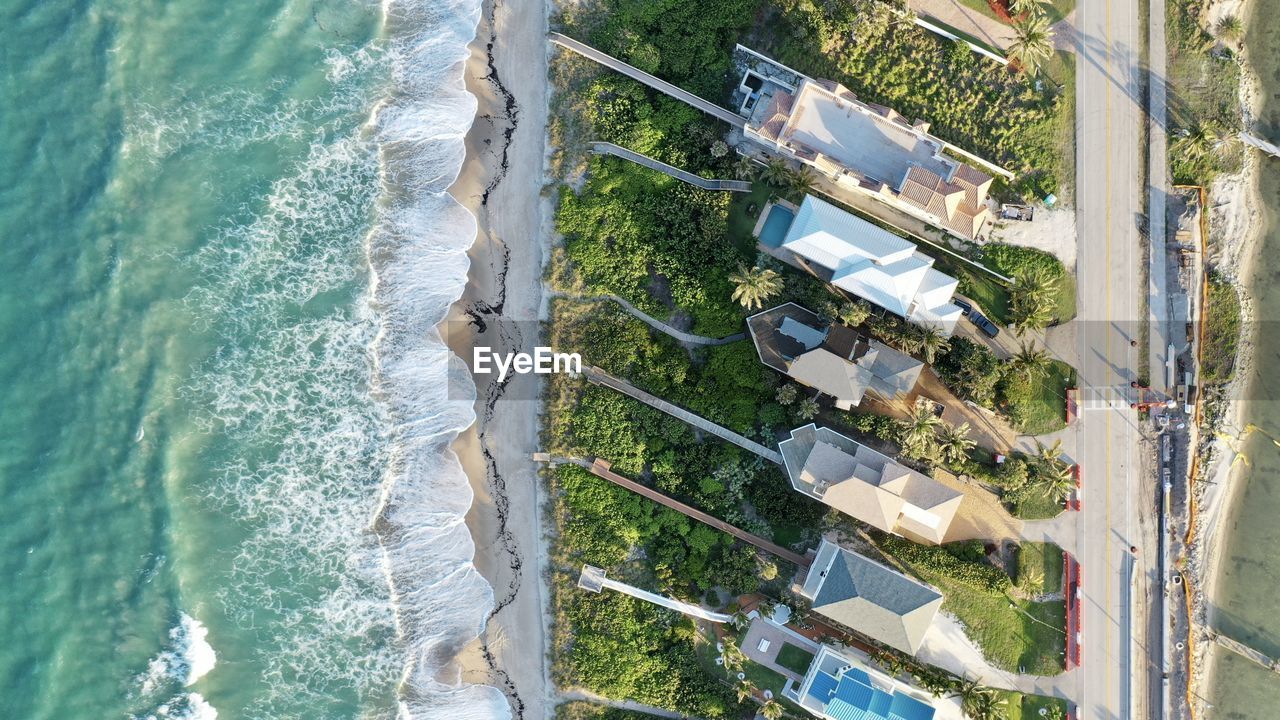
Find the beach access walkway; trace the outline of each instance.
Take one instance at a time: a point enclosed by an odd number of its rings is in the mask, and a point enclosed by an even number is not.
[[[1280,146],[1258,137],[1247,132],[1241,132],[1240,137],[1242,142],[1274,157],[1280,158]]]
[[[784,463],[780,453],[746,437],[650,394],[621,379],[615,377],[596,367],[592,366],[584,369],[584,375],[592,383],[612,388],[687,423],[694,427],[712,434],[775,463],[780,465]]]
[[[600,141],[590,142],[592,152],[596,154],[610,154],[663,173],[674,178],[706,190],[715,191],[750,192],[752,187],[752,182],[737,180],[711,179],[702,177],[663,162],[612,143]]]
[[[678,329],[645,313],[620,296],[609,294],[592,295],[586,296],[556,291],[550,294],[554,297],[559,297],[586,302],[601,301],[611,301],[621,306],[630,314],[653,328],[686,345],[694,345],[711,346],[728,344],[746,339],[746,334],[741,332],[720,338],[715,338],[688,333]]]
[[[730,524],[646,486],[613,472],[609,461],[597,458],[589,464],[584,461],[574,461],[588,468],[595,475],[634,492],[698,521],[703,523],[803,568],[807,568],[812,561],[808,558]]]
[[[634,79],[687,104],[728,123],[734,127],[740,129],[745,127],[746,119],[732,111],[710,102],[646,72],[602,52],[590,46],[559,33],[552,32],[547,35],[551,42]]]
[[[607,577],[604,569],[590,565],[584,565],[578,583],[578,587],[589,592],[599,593],[604,589],[610,589],[680,613],[715,623],[726,623],[732,621],[732,615],[714,612],[693,604],[647,591],[642,589]]]
[[[590,461],[580,458],[553,457],[546,454],[536,453],[533,458],[535,462],[568,463],[579,465],[597,476],[734,537],[802,568],[810,567],[811,559],[737,527],[635,481],[613,472],[609,461],[597,457]]]

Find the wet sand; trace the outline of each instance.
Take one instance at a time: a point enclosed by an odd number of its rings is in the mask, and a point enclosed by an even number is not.
[[[467,158],[451,193],[475,214],[479,226],[466,290],[454,307],[444,330],[452,350],[467,359],[475,345],[492,346],[496,352],[536,345],[538,315],[542,302],[541,277],[549,215],[543,189],[546,124],[546,7],[543,2],[487,0],[466,72],[467,89],[478,98],[477,118],[466,140]],[[475,491],[474,505],[466,520],[476,544],[475,565],[494,588],[496,607],[483,634],[457,658],[459,680],[496,686],[508,697],[514,718],[541,719],[553,713],[546,661],[543,565],[544,551],[537,469],[530,456],[538,446],[538,403],[534,376],[526,374],[499,386],[492,376],[477,376],[476,423],[453,444]]]

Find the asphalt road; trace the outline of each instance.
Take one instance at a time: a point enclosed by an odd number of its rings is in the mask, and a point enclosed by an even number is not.
[[[1077,429],[1076,458],[1082,468],[1084,508],[1078,520],[1079,559],[1082,567],[1082,666],[1076,674],[1080,720],[1123,720],[1142,716],[1131,711],[1132,698],[1143,692],[1141,680],[1135,680],[1129,614],[1131,557],[1128,547],[1137,543],[1139,482],[1137,414],[1128,408],[1127,385],[1138,377],[1139,350],[1130,343],[1139,338],[1142,257],[1139,236],[1145,188],[1141,184],[1140,126],[1144,123],[1139,36],[1147,30],[1139,21],[1136,3],[1117,0],[1080,0],[1076,20],[1080,48],[1077,57],[1077,195],[1079,246],[1078,262],[1081,417]]]

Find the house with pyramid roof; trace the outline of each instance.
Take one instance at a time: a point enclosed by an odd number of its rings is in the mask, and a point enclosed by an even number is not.
[[[842,548],[824,539],[800,591],[812,604],[812,610],[838,625],[912,655],[918,650],[943,601],[943,596],[939,591],[860,554]]]

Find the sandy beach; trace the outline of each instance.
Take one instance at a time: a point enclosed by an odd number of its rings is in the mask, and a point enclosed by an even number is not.
[[[478,98],[477,118],[466,139],[467,157],[460,176],[450,192],[478,218],[478,235],[469,255],[471,263],[467,288],[453,308],[445,329],[451,349],[462,358],[470,357],[472,346],[491,346],[496,352],[537,345],[538,316],[542,301],[542,270],[550,214],[543,191],[547,102],[545,3],[487,0],[466,70],[466,88]],[[496,607],[483,634],[457,657],[458,680],[495,686],[509,698],[514,718],[538,719],[549,716],[553,707],[546,663],[542,529],[537,470],[530,455],[537,449],[539,405],[534,375],[518,376],[501,385],[491,376],[477,376],[476,424],[458,438],[454,446],[476,495],[467,523],[476,544],[475,565],[494,588]]]

